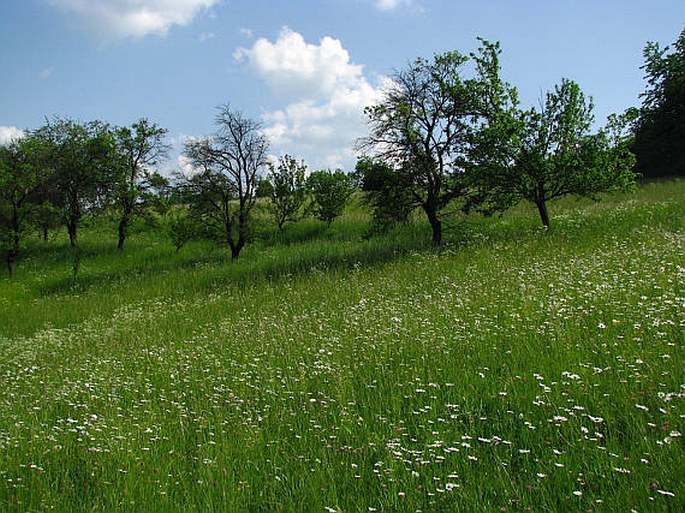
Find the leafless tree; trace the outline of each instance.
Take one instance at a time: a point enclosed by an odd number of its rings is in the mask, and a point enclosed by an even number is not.
[[[202,215],[208,224],[219,230],[223,238],[230,247],[232,259],[237,259],[248,238],[250,215],[256,200],[256,191],[261,171],[267,164],[268,140],[262,132],[262,126],[260,122],[244,117],[241,112],[232,110],[228,104],[219,107],[215,120],[216,132],[210,137],[189,140],[185,145],[184,154],[189,162],[198,172],[191,176],[185,178],[183,186],[193,207]]]

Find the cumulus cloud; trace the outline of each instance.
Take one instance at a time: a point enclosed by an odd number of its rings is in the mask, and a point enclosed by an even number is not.
[[[239,48],[234,55],[236,59],[246,61],[257,74],[286,99],[287,106],[264,114],[265,130],[275,150],[305,157],[311,167],[348,167],[354,163],[353,146],[357,138],[363,135],[366,129],[363,114],[364,107],[376,103],[380,97],[380,88],[371,84],[363,73],[363,66],[354,63],[340,40],[325,36],[318,44],[307,43],[302,35],[285,27],[274,42],[262,38],[256,41],[251,48]]]
[[[24,136],[24,132],[20,129],[13,126],[0,126],[0,146],[6,145],[14,140],[19,139]]]
[[[165,36],[173,25],[188,25],[202,10],[207,9],[218,3],[218,0],[46,0],[52,5],[62,10],[74,18],[78,24],[101,40],[108,40],[128,38],[140,38],[150,35]]]

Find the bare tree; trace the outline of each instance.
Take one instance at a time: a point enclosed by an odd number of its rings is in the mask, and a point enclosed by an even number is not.
[[[268,141],[259,122],[245,117],[238,111],[231,110],[228,104],[219,107],[215,120],[216,132],[210,137],[190,140],[185,144],[184,155],[198,172],[192,176],[184,179],[183,186],[194,209],[202,215],[208,224],[221,231],[222,237],[230,246],[232,259],[237,259],[247,240],[250,216],[256,200],[256,191],[261,171],[267,164]]]

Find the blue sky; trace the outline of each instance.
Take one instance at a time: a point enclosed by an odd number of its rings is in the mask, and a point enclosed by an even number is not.
[[[169,140],[177,148],[165,167],[169,172],[184,164],[177,157],[185,137],[210,134],[217,105],[226,103],[263,123],[274,155],[290,154],[305,160],[310,169],[339,166],[349,170],[355,165],[354,141],[365,133],[362,107],[379,99],[384,81],[413,58],[451,50],[467,53],[478,47],[477,36],[502,43],[503,77],[518,88],[524,106],[536,105],[542,95],[563,77],[575,79],[594,100],[596,118],[601,125],[608,114],[639,105],[639,94],[644,90],[642,50],[647,41],[671,44],[685,26],[684,0],[479,0],[289,0],[1,0],[0,11],[0,143],[24,129],[38,128],[48,116],[70,117],[84,121],[97,119],[125,126],[144,116],[169,130]]]

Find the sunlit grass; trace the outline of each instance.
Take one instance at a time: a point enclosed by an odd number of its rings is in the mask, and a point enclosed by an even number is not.
[[[363,217],[356,209],[326,230],[309,220],[274,239],[259,237],[234,264],[224,248],[197,241],[177,252],[158,232],[137,233],[121,255],[102,230],[83,233],[84,258],[74,281],[66,243],[32,246],[17,281],[0,280],[0,510],[246,511],[679,511],[685,508],[685,463],[682,434],[685,429],[685,317],[684,186],[680,183],[651,185],[632,196],[612,197],[600,203],[566,201],[551,205],[553,229],[542,231],[533,211],[523,205],[499,219],[461,219],[451,222],[445,248],[432,250],[422,221],[377,238],[367,238]]]

